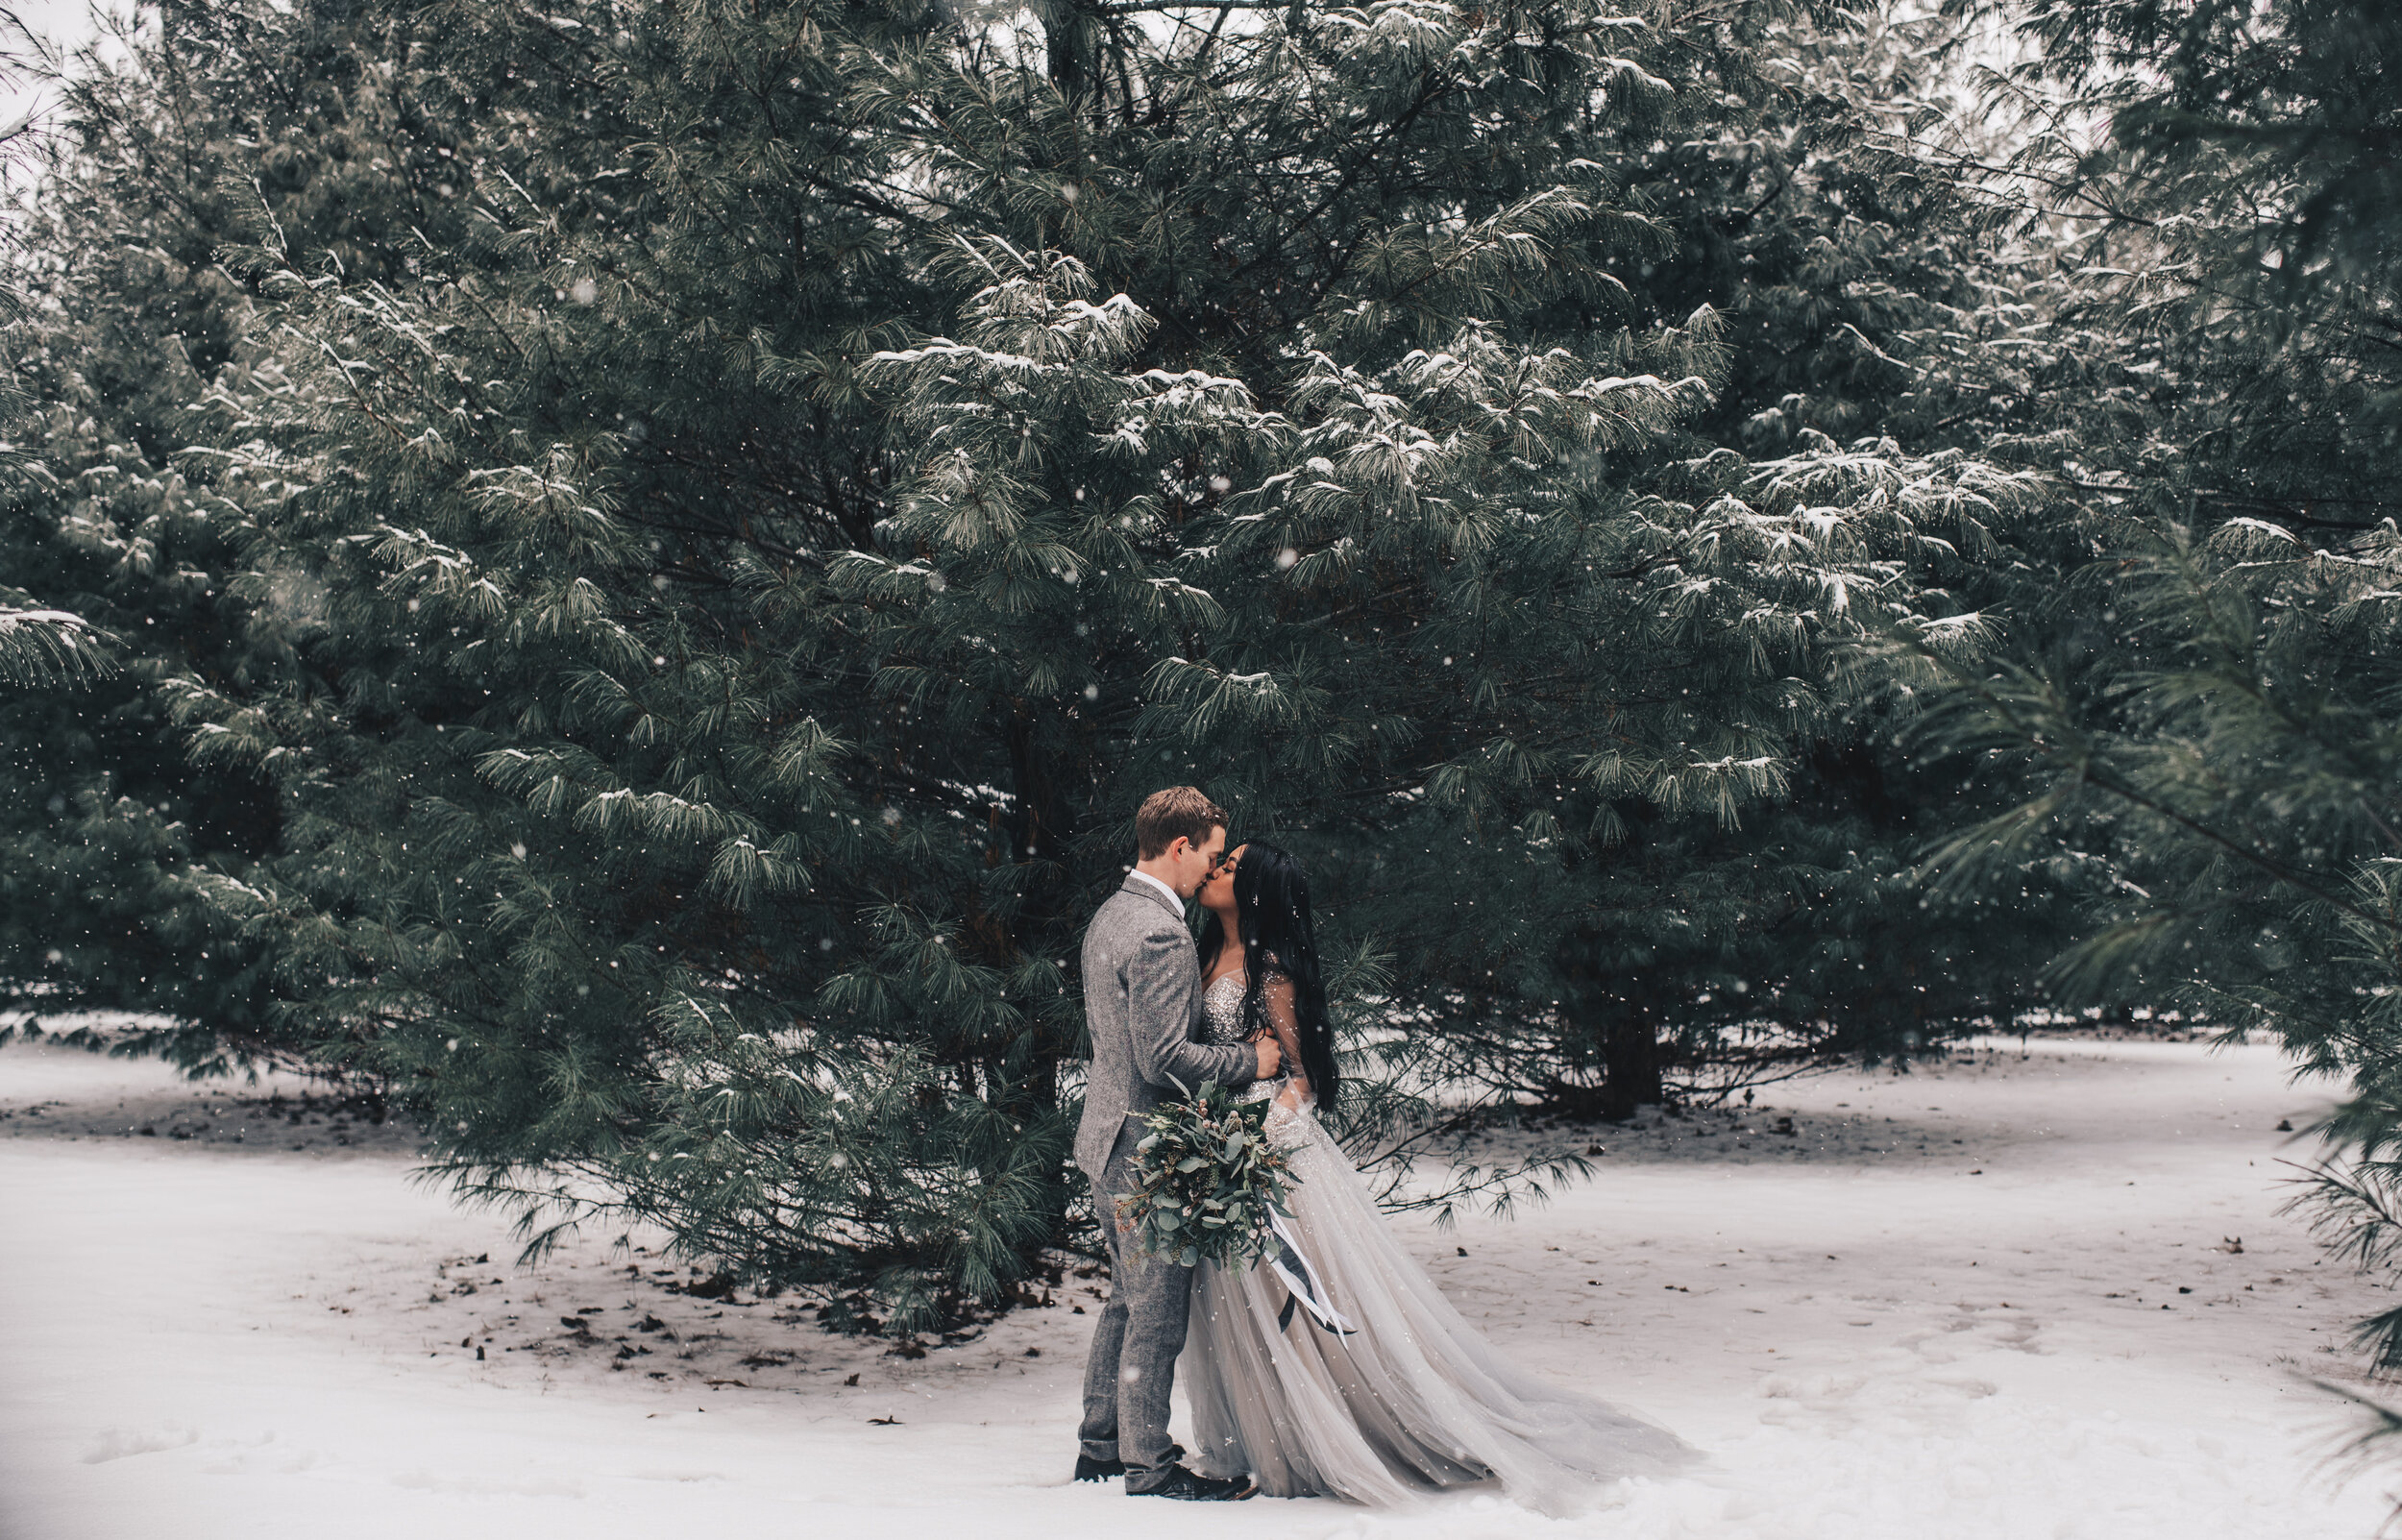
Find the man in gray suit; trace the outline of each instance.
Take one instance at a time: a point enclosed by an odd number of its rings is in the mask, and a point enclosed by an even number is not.
[[[1139,864],[1090,922],[1082,949],[1082,976],[1092,1059],[1074,1158],[1090,1179],[1112,1265],[1112,1297],[1098,1319],[1086,1373],[1077,1480],[1124,1475],[1127,1493],[1194,1500],[1235,1500],[1254,1495],[1247,1480],[1214,1480],[1188,1470],[1166,1430],[1174,1367],[1187,1334],[1190,1270],[1165,1259],[1141,1256],[1117,1218],[1115,1197],[1134,1187],[1131,1172],[1143,1112],[1208,1081],[1233,1087],[1276,1073],[1279,1050],[1271,1039],[1252,1045],[1215,1046],[1191,1040],[1201,996],[1198,961],[1184,904],[1221,863],[1226,843],[1226,815],[1194,787],[1173,787],[1151,794],[1136,815]]]

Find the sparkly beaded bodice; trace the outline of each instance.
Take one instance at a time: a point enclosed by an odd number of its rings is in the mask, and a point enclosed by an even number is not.
[[[1244,976],[1229,973],[1204,990],[1199,1041],[1224,1045],[1240,1044],[1246,1039],[1241,1020]],[[1290,1077],[1288,1068],[1270,1078],[1252,1082],[1235,1092],[1237,1102],[1250,1102],[1276,1094]]]
[[[1228,1045],[1243,1042],[1245,1036],[1240,1022],[1243,989],[1243,975],[1231,973],[1220,978],[1205,990],[1203,998],[1203,1019],[1199,1039],[1210,1044]]]

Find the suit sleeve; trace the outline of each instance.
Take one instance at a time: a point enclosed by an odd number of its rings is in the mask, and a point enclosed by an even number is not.
[[[1256,1078],[1257,1051],[1248,1044],[1215,1045],[1191,1041],[1193,963],[1190,958],[1191,942],[1181,930],[1148,932],[1128,967],[1130,1032],[1135,1068],[1145,1082],[1172,1091],[1179,1081],[1188,1094],[1209,1080],[1227,1087],[1244,1085]]]

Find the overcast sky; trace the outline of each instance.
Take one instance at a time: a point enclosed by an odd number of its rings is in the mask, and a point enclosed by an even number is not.
[[[40,38],[63,50],[79,46],[98,36],[99,28],[94,15],[95,0],[7,0],[7,8]],[[0,84],[0,118],[10,121],[42,105],[46,92]],[[128,0],[100,0],[112,14],[125,15],[134,9]]]

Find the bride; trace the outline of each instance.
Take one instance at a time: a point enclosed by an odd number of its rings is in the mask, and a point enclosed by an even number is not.
[[[1270,1141],[1286,1153],[1293,1182],[1283,1252],[1253,1267],[1204,1263],[1193,1273],[1190,1330],[1178,1369],[1191,1398],[1196,1467],[1223,1479],[1250,1474],[1262,1493],[1282,1497],[1325,1496],[1387,1506],[1434,1490],[1488,1483],[1523,1505],[1555,1514],[1586,1506],[1602,1485],[1623,1477],[1666,1471],[1694,1454],[1677,1436],[1606,1406],[1550,1384],[1505,1360],[1459,1314],[1388,1232],[1364,1182],[1318,1120],[1339,1087],[1312,932],[1306,874],[1290,854],[1262,842],[1246,843],[1201,887],[1204,1040],[1231,1045],[1273,1032],[1287,1070],[1241,1091],[1242,1099],[1275,1098],[1265,1125]]]

